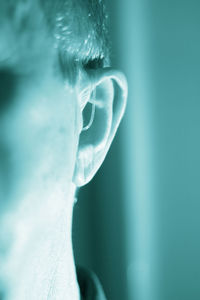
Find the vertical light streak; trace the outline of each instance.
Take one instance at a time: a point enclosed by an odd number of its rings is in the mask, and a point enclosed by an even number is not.
[[[154,148],[153,135],[151,83],[150,46],[150,31],[148,1],[144,0],[127,0],[119,3],[120,14],[123,18],[120,23],[122,24],[122,36],[121,47],[122,65],[124,65],[129,84],[129,98],[126,116],[123,124],[124,136],[123,144],[125,145],[123,154],[126,158],[124,169],[125,201],[126,208],[127,244],[127,255],[128,259],[127,274],[129,294],[130,300],[156,300],[155,287],[155,274],[156,270],[155,261],[156,252],[155,247],[155,228],[154,221],[155,205],[154,201],[155,197],[154,182]]]

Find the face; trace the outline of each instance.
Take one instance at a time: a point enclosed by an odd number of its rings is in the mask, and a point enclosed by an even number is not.
[[[63,80],[57,67],[57,61],[56,50],[48,36],[45,26],[29,31],[26,34],[13,31],[14,25],[5,18],[4,23],[0,31],[0,143],[0,220],[9,212],[17,209],[23,205],[22,201],[27,201],[28,198],[38,198],[38,205],[40,205],[39,200],[43,194],[49,194],[50,197],[59,191],[58,183],[63,182],[65,187],[63,192],[68,193],[69,186],[72,180],[78,139],[77,120],[77,90]],[[38,209],[37,203],[35,203],[33,208]]]

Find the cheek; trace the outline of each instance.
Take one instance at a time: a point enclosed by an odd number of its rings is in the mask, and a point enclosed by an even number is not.
[[[72,179],[75,161],[78,138],[75,127],[76,119],[76,100],[75,93],[62,92],[54,90],[43,96],[33,91],[19,95],[15,105],[7,112],[5,117],[1,119],[0,123],[2,129],[0,139],[0,192],[8,197],[20,191],[31,189],[56,183],[63,181],[67,184]]]

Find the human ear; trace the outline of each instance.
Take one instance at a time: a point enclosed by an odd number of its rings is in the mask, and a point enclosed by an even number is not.
[[[73,181],[77,187],[85,185],[92,179],[104,160],[112,142],[125,110],[127,98],[127,82],[124,75],[120,72],[109,68],[105,68],[100,70],[90,71],[89,76],[89,84],[81,90],[79,96],[83,99],[80,103],[81,107],[82,119],[84,119],[84,112],[89,102],[92,106],[91,111],[92,116],[89,121],[89,125],[85,127],[82,121],[82,129],[79,138],[79,142],[74,173]],[[86,97],[87,93],[90,95]]]

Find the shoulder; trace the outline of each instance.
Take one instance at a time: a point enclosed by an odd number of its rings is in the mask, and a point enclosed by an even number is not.
[[[100,282],[95,273],[88,269],[78,266],[76,268],[77,276],[77,278],[80,290],[81,296],[81,300],[106,300],[105,293],[104,295],[103,289]]]

